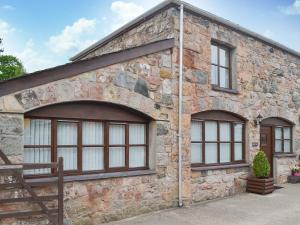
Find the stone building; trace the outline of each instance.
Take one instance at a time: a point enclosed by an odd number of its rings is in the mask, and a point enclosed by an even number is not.
[[[74,224],[98,224],[105,221],[115,220],[151,211],[178,206],[179,186],[179,112],[180,36],[180,5],[183,4],[183,67],[181,129],[182,200],[184,205],[232,195],[245,191],[246,177],[251,174],[251,164],[253,157],[260,147],[266,152],[272,167],[272,174],[278,184],[285,182],[290,172],[290,166],[297,162],[300,151],[299,141],[300,73],[300,53],[262,36],[186,3],[170,0],[162,3],[73,57],[71,63],[52,68],[0,83],[0,148],[15,162],[45,162],[56,161],[58,156],[63,156],[66,173],[64,190],[66,219]],[[39,170],[23,175],[31,179],[51,175],[49,170]]]

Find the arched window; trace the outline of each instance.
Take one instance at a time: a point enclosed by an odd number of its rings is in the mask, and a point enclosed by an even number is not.
[[[213,165],[240,163],[245,161],[245,153],[244,149],[245,139],[245,134],[244,130],[245,124],[245,120],[239,116],[228,112],[211,110],[213,111],[205,111],[192,115],[191,134],[191,160],[192,166]]]
[[[24,136],[24,161],[28,163],[42,163],[55,162],[61,155],[64,159],[64,168],[67,174],[80,174],[97,172],[109,172],[129,170],[148,169],[148,124],[151,118],[135,110],[125,107],[113,104],[92,102],[72,102],[68,103],[58,104],[48,106],[25,113]],[[46,169],[29,171],[30,174],[48,174],[52,172]]]
[[[287,120],[281,118],[275,117],[270,117],[263,120],[262,120],[261,124],[261,128],[264,127],[269,127],[273,137],[274,137],[271,143],[270,142],[271,148],[276,154],[285,153],[291,153],[292,151],[292,133],[293,123]],[[265,141],[265,137],[261,134],[261,143]]]

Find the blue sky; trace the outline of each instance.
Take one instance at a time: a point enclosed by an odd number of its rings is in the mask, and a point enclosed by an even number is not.
[[[32,72],[38,70],[54,66],[68,62],[69,58],[94,42],[102,38],[114,30],[162,1],[160,0],[45,0],[0,0],[0,35],[4,40],[3,46],[6,54],[13,54],[20,58],[28,72]],[[300,52],[300,0],[190,0],[186,0],[191,4],[208,11],[270,38]]]

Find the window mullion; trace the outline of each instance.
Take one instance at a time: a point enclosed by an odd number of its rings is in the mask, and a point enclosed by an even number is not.
[[[202,163],[205,163],[205,123],[203,120],[202,125]]]
[[[235,141],[234,139],[235,135],[234,127],[234,123],[230,123],[231,135],[230,133],[231,137],[230,136],[231,144],[230,148],[231,152],[231,158],[230,162],[234,162],[235,160],[234,153],[235,149],[234,145]]]
[[[217,61],[218,67],[217,66],[218,71],[218,86],[221,87],[220,82],[220,49],[218,45],[217,48],[218,58],[217,56],[218,60],[218,63]]]
[[[281,148],[281,152],[284,153],[284,129],[285,128],[281,127],[281,143],[282,147]]]
[[[129,168],[129,126],[128,122],[125,126],[125,166],[128,171]]]
[[[220,163],[220,124],[218,120],[217,123],[217,162]]]
[[[104,170],[107,171],[108,171],[109,167],[109,126],[108,122],[104,122]]]
[[[83,133],[82,132],[82,121],[79,121],[78,126],[77,124],[78,128],[77,141],[78,142],[77,153],[77,159],[78,157],[77,162],[78,170],[81,174],[82,170],[82,159],[83,159],[82,138]]]

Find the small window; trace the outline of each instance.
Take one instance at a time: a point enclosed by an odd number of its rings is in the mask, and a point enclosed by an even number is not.
[[[191,160],[192,166],[211,165],[215,165],[237,163],[244,162],[244,124],[243,119],[229,113],[220,111],[205,111],[192,115],[191,132]]]
[[[230,49],[227,47],[213,43],[211,45],[211,84],[221,88],[232,89],[232,80],[231,76],[230,59]]]
[[[292,131],[291,127],[275,127],[275,153],[291,153],[292,151]]]

